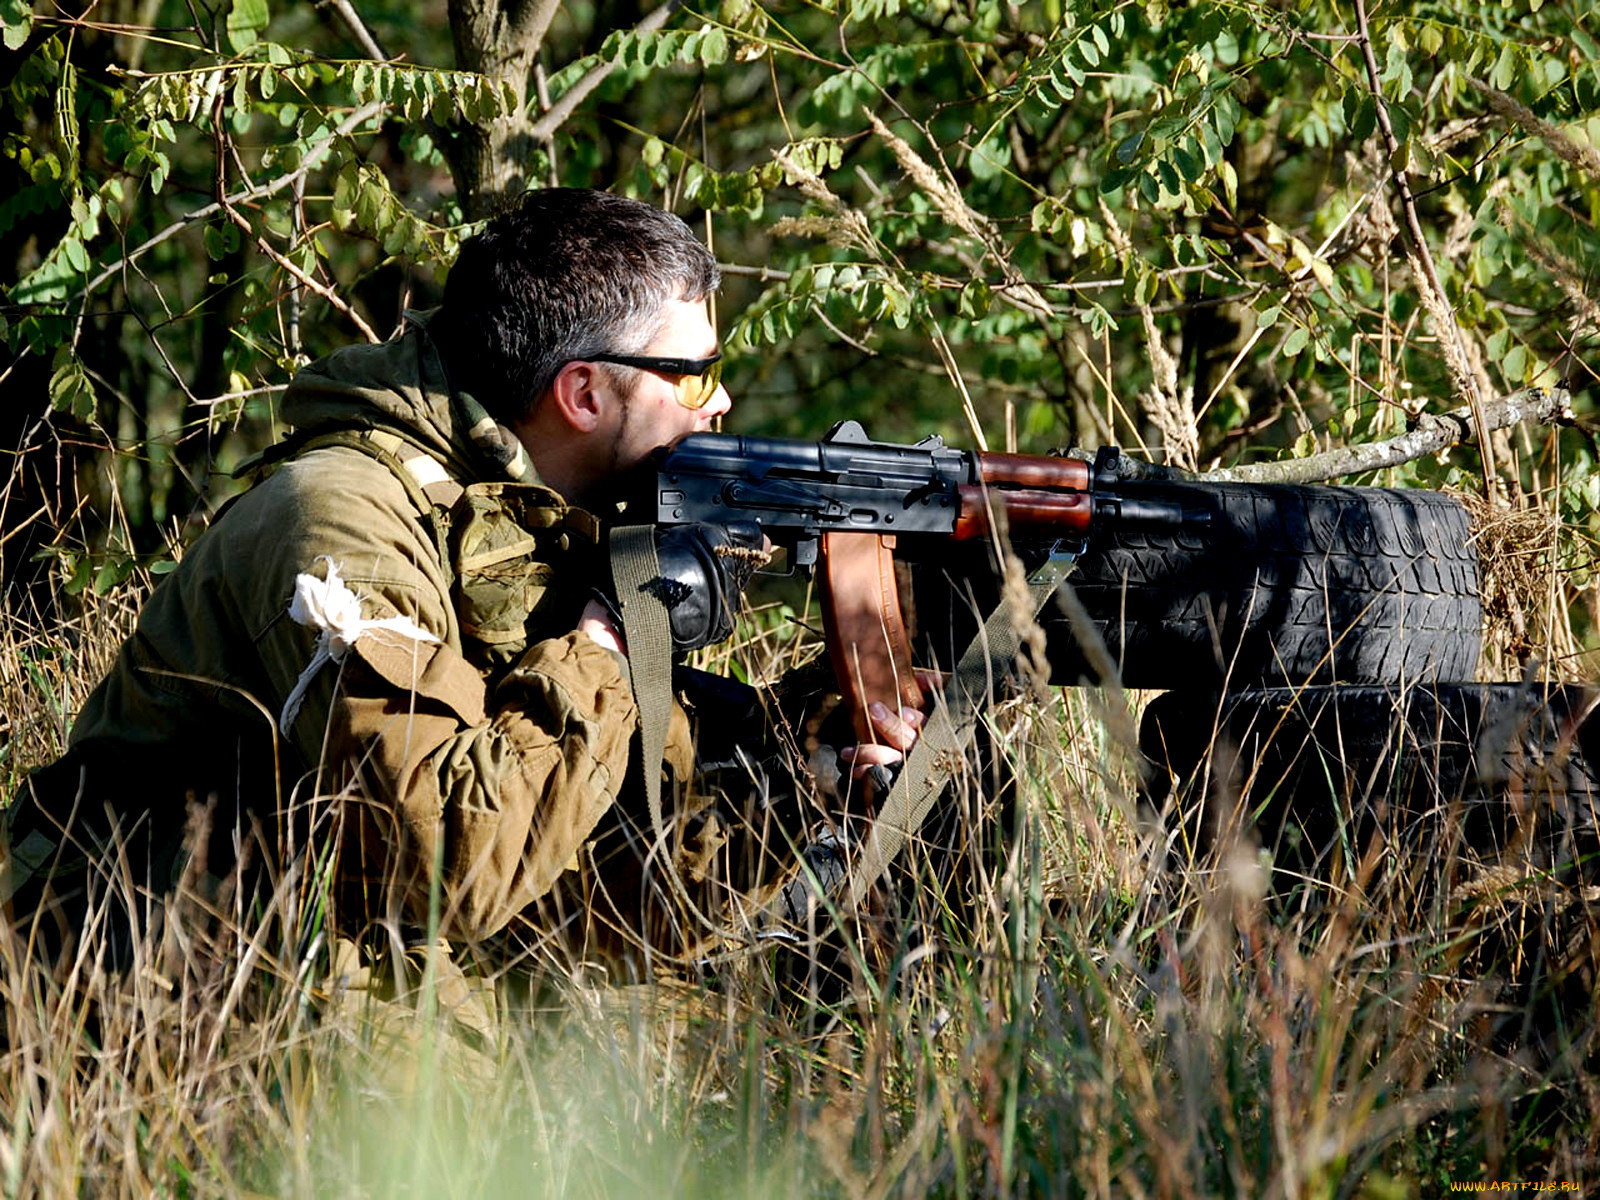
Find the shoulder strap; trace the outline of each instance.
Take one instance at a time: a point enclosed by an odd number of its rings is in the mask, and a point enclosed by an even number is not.
[[[296,453],[332,446],[341,446],[357,450],[381,462],[391,470],[418,508],[426,512],[437,506],[448,510],[465,490],[441,462],[394,433],[385,430],[365,429],[328,430],[308,437]]]
[[[669,617],[659,589],[660,569],[655,547],[655,527],[650,525],[615,526],[609,536],[614,589],[627,645],[630,672],[640,724],[639,739],[641,765],[654,841],[650,854],[659,857],[675,898],[692,918],[714,936],[737,944],[748,940],[705,914],[690,896],[680,874],[669,840],[661,799],[661,774],[672,701],[671,640]]]
[[[292,435],[243,463],[234,473],[235,477],[267,469],[311,451],[331,447],[353,449],[385,465],[403,487],[419,515],[427,522],[441,567],[448,576],[453,574],[448,546],[449,521],[448,514],[465,489],[438,460],[396,434],[385,430],[352,427],[319,431],[304,435]]]

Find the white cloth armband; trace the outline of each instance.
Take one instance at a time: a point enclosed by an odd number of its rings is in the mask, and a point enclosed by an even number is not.
[[[341,579],[331,559],[321,558],[327,565],[326,579],[320,579],[308,573],[297,574],[294,597],[289,607],[289,616],[298,623],[321,630],[313,656],[284,703],[280,719],[280,730],[287,735],[300,710],[306,690],[318,671],[328,662],[341,663],[355,642],[364,635],[378,632],[393,633],[419,643],[437,643],[439,639],[416,624],[410,617],[398,616],[371,620],[362,618],[361,599]]]

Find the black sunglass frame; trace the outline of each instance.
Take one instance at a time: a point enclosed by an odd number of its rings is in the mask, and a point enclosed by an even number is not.
[[[607,363],[663,373],[696,377],[703,376],[713,365],[722,360],[723,354],[719,351],[712,356],[696,359],[608,354],[592,354],[581,360]]]

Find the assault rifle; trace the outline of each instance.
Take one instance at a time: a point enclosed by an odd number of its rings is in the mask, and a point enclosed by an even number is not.
[[[1046,543],[1047,553],[1040,570],[1061,578],[1097,531],[1136,528],[1170,529],[1206,523],[1212,514],[1164,497],[1140,495],[1139,483],[1175,479],[1178,473],[1128,458],[1108,447],[1095,459],[974,452],[951,448],[936,434],[911,445],[872,442],[857,421],[839,422],[819,443],[707,433],[690,435],[659,455],[656,465],[656,518],[659,525],[752,523],[776,546],[785,548],[794,567],[819,569],[829,654],[862,740],[873,737],[866,711],[872,701],[921,707],[924,699],[914,673],[893,564],[899,539],[941,538],[962,541],[988,536],[999,526],[1015,539]]]

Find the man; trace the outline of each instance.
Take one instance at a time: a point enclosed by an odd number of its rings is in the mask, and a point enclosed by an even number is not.
[[[623,640],[611,615],[605,535],[633,474],[658,448],[706,427],[730,410],[705,301],[719,283],[716,262],[676,216],[604,192],[537,191],[464,245],[436,313],[417,315],[394,342],[346,349],[299,373],[282,404],[295,436],[266,455],[270,476],[231,504],[150,599],[133,635],[73,726],[69,755],[42,775],[13,815],[12,883],[21,902],[73,893],[66,864],[123,856],[159,891],[182,875],[223,874],[255,829],[259,856],[284,862],[313,846],[304,869],[325,869],[343,926],[439,929],[458,940],[563,929],[586,951],[602,923],[614,939],[655,939],[646,909],[663,891],[643,863],[656,852],[636,816],[644,770],[629,760],[639,722]],[[672,633],[681,648],[725,637],[747,573],[749,534],[702,527],[661,553],[683,569]],[[688,717],[675,705],[663,765],[670,784],[687,782],[695,761]],[[860,749],[860,765],[893,758],[915,735],[911,725],[884,713],[884,746]],[[702,825],[698,847],[679,829],[678,855],[703,862],[721,834]],[[117,890],[113,874],[91,872],[78,891]],[[685,951],[694,935],[680,928],[668,941]],[[798,836],[764,829],[770,844]]]

